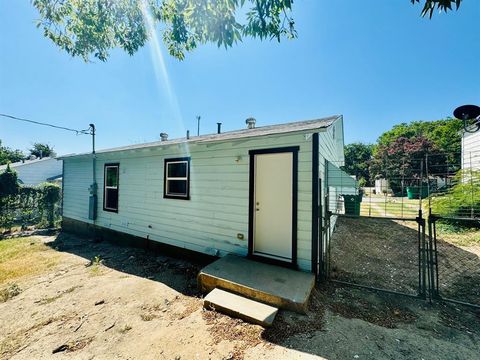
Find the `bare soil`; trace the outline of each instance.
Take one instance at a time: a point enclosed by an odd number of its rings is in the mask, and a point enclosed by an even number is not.
[[[417,296],[419,290],[419,245],[417,225],[416,221],[403,221],[363,217],[355,218],[339,217],[336,226],[336,230],[331,239],[331,247],[332,271],[334,278],[351,283],[390,290]],[[438,289],[442,297],[474,304],[480,305],[480,242],[472,240],[477,233],[466,232],[466,233],[451,234],[437,233]]]
[[[254,359],[308,359],[312,358],[345,359],[477,359],[480,345],[480,314],[467,308],[441,304],[431,305],[423,301],[352,288],[324,285],[314,291],[308,313],[304,315],[281,311],[271,328],[265,329],[214,312],[202,310],[202,295],[197,291],[196,276],[203,264],[176,259],[138,249],[116,246],[106,242],[99,243],[65,234],[54,236],[38,236],[32,241],[46,244],[50,248],[49,253],[59,261],[57,265],[46,269],[40,274],[18,277],[14,283],[20,290],[0,304],[0,359]],[[0,286],[4,288],[13,286],[11,281]]]

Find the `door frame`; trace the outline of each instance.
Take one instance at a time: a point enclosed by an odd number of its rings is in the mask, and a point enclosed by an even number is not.
[[[251,150],[249,152],[249,207],[248,234],[248,257],[254,260],[272,264],[294,268],[298,268],[297,259],[297,219],[298,185],[298,154],[300,147],[298,146],[292,146],[290,147],[282,147]],[[290,262],[257,255],[254,254],[254,222],[255,206],[254,202],[255,196],[255,155],[272,154],[276,154],[278,153],[292,153],[292,240],[292,254]]]

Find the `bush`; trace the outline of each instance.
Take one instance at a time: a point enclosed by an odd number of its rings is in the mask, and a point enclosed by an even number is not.
[[[55,226],[55,221],[59,219],[60,215],[60,210],[61,188],[57,184],[45,183],[35,187],[25,186],[19,187],[16,194],[0,198],[0,201],[3,201],[0,207],[0,228],[10,229],[14,225],[21,226],[22,229],[26,229],[30,225],[37,225],[40,227],[51,227]]]
[[[432,213],[438,215],[446,217],[472,218],[480,218],[480,171],[472,170],[462,170],[457,173],[454,180],[456,184],[444,195],[436,196],[438,195],[432,196],[431,201]]]
[[[42,194],[40,204],[43,209],[47,211],[47,222],[49,227],[54,227],[55,211],[55,206],[61,198],[61,190],[60,186],[55,184],[49,183],[43,183],[40,188]]]

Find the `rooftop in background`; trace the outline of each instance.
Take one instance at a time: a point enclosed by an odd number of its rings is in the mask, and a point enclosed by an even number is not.
[[[26,160],[9,164],[10,166],[10,168],[15,168],[19,167],[36,163],[52,159],[56,159],[55,158],[47,157],[42,157],[44,158],[39,158],[32,160]],[[3,165],[0,165],[0,171],[2,171],[6,169],[7,168],[7,164]]]
[[[220,133],[211,134],[196,136],[192,136],[188,139],[182,138],[138,144],[102,150],[96,151],[98,153],[104,153],[128,150],[162,146],[166,146],[183,143],[198,143],[222,141],[270,135],[323,129],[328,127],[343,116],[341,115],[335,115],[318,119],[265,126],[257,127],[248,130],[248,128]],[[62,159],[69,157],[92,154],[90,153],[82,153],[78,154],[68,154],[57,158]]]

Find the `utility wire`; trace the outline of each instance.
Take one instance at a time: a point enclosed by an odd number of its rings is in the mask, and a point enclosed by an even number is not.
[[[0,116],[16,120],[35,124],[40,125],[46,126],[63,130],[74,132],[78,135],[87,134],[91,134],[90,129],[80,130],[64,127],[46,123],[36,121],[23,118],[16,117],[11,115],[0,113]]]

